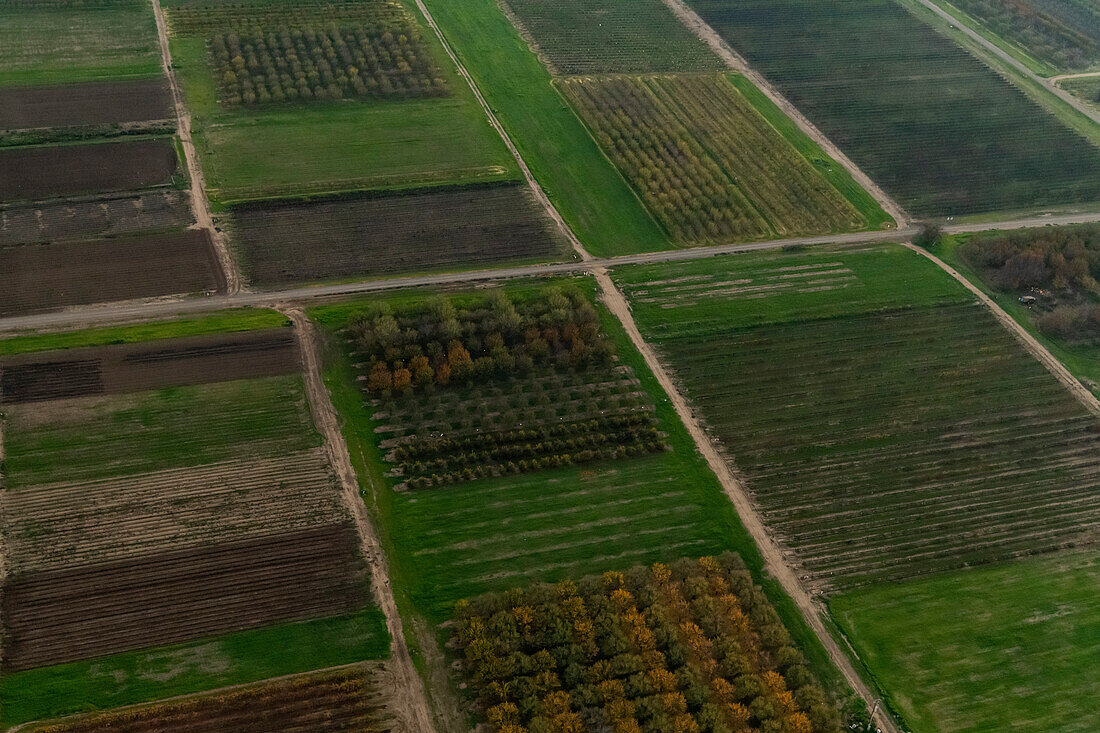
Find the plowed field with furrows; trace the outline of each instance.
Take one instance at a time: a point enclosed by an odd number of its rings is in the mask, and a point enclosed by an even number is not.
[[[229,461],[204,466],[167,470],[134,476],[36,487],[0,492],[0,524],[8,563],[24,572],[50,570],[154,554],[185,546],[241,539],[341,522],[347,514],[337,502],[334,484],[322,449],[276,457]]]
[[[177,153],[170,139],[153,139],[89,144],[13,148],[0,151],[0,201],[19,201],[119,191],[127,191],[169,184],[178,167]]]
[[[117,124],[170,119],[173,115],[171,97],[166,79],[160,78],[123,81],[97,82],[42,86],[0,88],[0,130],[52,127]]]
[[[8,578],[3,595],[5,638],[4,664],[8,670],[20,670],[153,646],[164,645],[287,620],[309,618],[355,610],[363,605],[365,579],[357,557],[358,537],[350,524],[340,523],[301,531],[273,534],[265,538],[189,548],[135,559],[51,572],[17,574]]]
[[[729,449],[771,528],[796,552],[806,575],[823,588],[842,588],[1030,554],[1100,539],[1100,425],[1035,361],[1025,354],[979,305],[960,305],[802,322],[710,334],[706,350],[694,339],[669,339],[660,346],[715,435]]]
[[[74,306],[103,302],[177,295],[224,293],[227,288],[208,233],[204,230],[187,230],[179,232],[73,242],[0,246],[0,316],[36,313]]]
[[[246,274],[255,284],[270,285],[453,267],[481,266],[512,260],[547,260],[565,257],[566,244],[524,186],[510,185],[424,192],[389,196],[235,208],[231,226]]]
[[[385,682],[378,679],[374,667],[358,666],[335,671],[296,676],[292,678],[258,684],[221,693],[103,713],[30,727],[34,733],[97,733],[106,729],[118,733],[302,733],[326,733],[340,731],[355,731],[359,733],[386,733],[392,729],[385,709],[386,698],[379,688]]]
[[[99,197],[92,200],[5,207],[0,210],[0,245],[39,244],[59,241],[86,240],[92,237],[112,237],[129,234],[172,230],[189,226],[194,221],[186,194],[172,189],[133,195],[120,195]]]
[[[134,392],[169,387],[263,378],[294,373],[300,368],[297,346],[290,329],[279,328],[151,341],[138,343],[31,353],[0,359],[0,392],[7,403],[30,402],[80,396]]]

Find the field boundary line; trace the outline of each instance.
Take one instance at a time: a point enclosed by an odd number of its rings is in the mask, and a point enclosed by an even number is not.
[[[429,710],[426,693],[407,646],[402,623],[389,578],[388,563],[360,492],[359,482],[340,429],[339,420],[323,379],[320,362],[320,344],[315,327],[300,308],[283,308],[279,310],[293,322],[300,350],[307,397],[316,427],[323,434],[326,453],[340,483],[340,499],[351,513],[360,537],[361,549],[371,572],[370,582],[375,601],[385,615],[387,628],[391,636],[391,660],[395,681],[395,689],[386,692],[392,703],[391,711],[410,733],[431,733],[435,730]]]
[[[830,633],[821,617],[822,611],[805,589],[793,570],[785,561],[783,552],[774,541],[741,482],[736,478],[673,381],[654,350],[642,336],[632,316],[628,302],[610,278],[605,268],[596,268],[593,273],[601,292],[601,300],[618,320],[669,398],[700,452],[720,482],[726,495],[763,556],[766,570],[783,588],[796,604],[803,617],[825,648],[830,658],[852,688],[865,702],[870,711],[878,697],[856,670],[846,652],[842,650]],[[874,718],[886,733],[902,733],[893,719],[880,709]]]
[[[979,44],[983,49],[1042,87],[1096,123],[1100,124],[1100,110],[1092,108],[1085,102],[1057,85],[1054,80],[1062,77],[1045,78],[1038,75],[1009,53],[992,42],[968,24],[961,21],[947,10],[931,0],[914,0],[963,33],[972,40]],[[979,60],[986,62],[978,56]]]
[[[988,295],[955,269],[930,252],[909,242],[902,242],[903,246],[932,261],[972,293],[994,316],[999,323],[1014,336],[1027,352],[1035,358],[1055,377],[1059,380],[1086,409],[1096,417],[1100,417],[1100,400],[1087,388],[1044,346]]]
[[[595,267],[613,268],[630,265],[690,261],[722,255],[815,246],[855,246],[906,242],[918,234],[920,229],[912,226],[901,230],[861,232],[770,240],[740,244],[726,244],[604,257],[594,257],[589,260],[528,264],[487,269],[461,270],[423,275],[405,275],[360,280],[346,283],[305,285],[265,291],[245,290],[234,294],[191,298],[170,295],[155,299],[136,299],[84,305],[50,312],[0,318],[0,335],[19,335],[23,332],[57,332],[110,323],[146,321],[242,307],[272,307],[282,304],[315,301],[409,288],[445,286],[584,273]],[[977,224],[948,225],[943,227],[944,234],[957,234],[1100,223],[1100,211],[1086,213],[1029,217]]]
[[[523,175],[536,198],[543,207],[547,214],[570,243],[571,247],[582,261],[590,261],[592,257],[568,224],[564,220],[536,179],[512,140],[487,102],[473,78],[459,59],[426,6],[422,0],[415,0],[416,5],[459,72],[470,88],[491,124],[497,132],[519,166]]]
[[[905,229],[912,221],[905,211],[836,145],[758,72],[717,33],[709,24],[682,0],[663,0],[664,4],[686,27],[711,48],[731,69],[744,75],[756,86],[786,115],[798,126],[801,131],[821,146],[831,157],[842,165],[894,220],[897,229]]]
[[[263,679],[204,690],[98,710],[78,713],[51,718],[46,718],[23,722],[7,729],[5,733],[15,733],[26,730],[30,727],[64,721],[74,721],[101,714],[113,714],[155,705],[168,704],[223,694],[315,674],[320,674],[358,667],[383,667],[387,660],[366,660],[317,669],[291,673]]]
[[[217,260],[221,267],[228,295],[237,294],[242,288],[242,276],[229,248],[226,235],[217,228],[214,224],[207,194],[205,180],[192,139],[190,113],[184,101],[182,90],[173,66],[164,14],[159,0],[152,0],[163,69],[171,90],[177,122],[177,133],[181,143],[190,180],[190,192],[193,214],[196,219],[196,226],[209,232]]]

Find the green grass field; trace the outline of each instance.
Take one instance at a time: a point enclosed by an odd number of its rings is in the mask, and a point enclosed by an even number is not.
[[[86,397],[63,401],[60,407],[36,402],[5,406],[5,486],[12,487],[134,474],[167,468],[203,464],[255,455],[280,455],[319,446],[320,439],[310,422],[300,376],[292,375],[179,387],[103,397]]]
[[[192,318],[160,321],[150,321],[138,324],[51,333],[17,335],[0,338],[0,357],[38,351],[140,342],[160,339],[277,328],[288,325],[288,319],[276,311],[265,309],[240,308]]]
[[[890,705],[903,714],[907,729],[919,733],[990,733],[1008,731],[1035,733],[1085,733],[1100,729],[1100,708],[1090,702],[1100,699],[1100,677],[1097,673],[1100,641],[1100,557],[1092,550],[975,569],[898,585],[880,586],[831,599],[830,610],[887,693]]]
[[[555,89],[549,73],[501,11],[495,0],[466,0],[461,3],[438,0],[427,0],[426,4],[447,39],[472,76],[543,188],[589,251],[601,256],[666,249],[672,246],[661,230]]]
[[[310,315],[330,336],[325,375],[366,500],[392,561],[391,576],[405,613],[426,616],[433,624],[446,620],[455,601],[472,594],[667,559],[731,549],[741,554],[821,678],[841,697],[848,693],[816,640],[778,584],[761,574],[762,558],[655,380],[615,319],[600,307],[602,326],[615,343],[622,363],[630,366],[656,404],[659,428],[667,433],[670,453],[462,484],[456,487],[400,493],[391,490],[377,444],[378,439],[355,378],[357,374],[336,333],[359,304],[312,308]],[[415,291],[393,295],[395,307],[426,296]],[[525,281],[508,286],[519,291],[545,286]]]
[[[614,274],[624,285],[643,333],[652,338],[717,440],[729,451],[770,527],[797,556],[800,571],[814,588],[828,592],[1047,551],[1085,541],[1100,523],[1092,477],[1100,462],[1097,421],[954,280],[915,252],[892,246],[810,254],[759,254],[662,267],[628,268]]]
[[[0,679],[0,725],[10,726],[23,722],[138,703],[350,663],[389,657],[389,640],[383,613],[374,607],[354,614],[280,625],[160,648],[9,674]]]
[[[1100,76],[1071,79],[1059,82],[1060,86],[1076,96],[1086,101],[1094,107],[1100,108]]]
[[[142,0],[100,0],[85,7],[81,3],[27,4],[0,3],[0,86],[48,84],[100,80],[113,80],[157,76],[162,73],[153,12],[149,3]]]
[[[324,102],[276,105],[246,109],[220,107],[213,76],[206,58],[205,38],[175,35],[170,42],[174,64],[179,71],[193,119],[195,139],[212,199],[219,204],[283,196],[385,188],[394,189],[445,184],[517,179],[518,167],[471,92],[429,30],[421,30],[425,43],[436,59],[453,94],[444,98],[396,100]]]

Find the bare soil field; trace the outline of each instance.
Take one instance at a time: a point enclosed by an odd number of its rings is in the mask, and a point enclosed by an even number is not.
[[[0,365],[0,397],[4,402],[15,403],[104,394],[113,394],[179,386],[290,374],[300,370],[299,354],[290,329],[269,329],[255,331],[221,334],[50,352],[38,352],[6,358]]]
[[[111,82],[96,82],[42,86],[0,88],[0,130],[14,130],[34,128],[106,125],[165,120],[174,116],[167,80],[160,78]]]
[[[3,534],[7,561],[22,572],[40,572],[152,555],[191,545],[265,536],[275,530],[288,531],[346,520],[346,513],[336,501],[333,478],[321,448],[274,457],[237,459],[199,466],[175,468],[131,476],[6,489],[0,493],[0,530]]]
[[[358,537],[350,521],[252,539],[185,548],[139,558],[39,573],[16,573],[8,577],[3,594],[5,670],[15,671],[189,640],[289,620],[324,616],[359,609],[368,597],[357,551]]]
[[[376,665],[358,665],[353,667],[260,683],[224,692],[85,716],[29,727],[28,733],[92,733],[107,730],[123,733],[279,733],[354,731],[361,733],[380,733],[393,729],[386,710],[385,681]]]
[[[488,265],[502,261],[548,259],[564,255],[567,246],[524,187],[510,185],[369,198],[349,199],[237,208],[231,226],[246,275],[257,285],[270,285],[462,266]]]
[[[0,246],[20,244],[42,244],[58,241],[87,240],[93,237],[108,237],[185,228],[194,222],[186,193],[174,190],[167,190],[141,194],[100,197],[84,201],[72,201],[0,208]]]
[[[89,144],[15,148],[0,150],[0,201],[18,201],[137,189],[169,184],[178,167],[176,151],[170,139],[153,139]]]
[[[32,313],[91,303],[179,294],[210,292],[225,293],[226,285],[208,233],[204,230],[188,230],[174,233],[130,236],[116,239],[5,246],[0,247],[0,316]]]

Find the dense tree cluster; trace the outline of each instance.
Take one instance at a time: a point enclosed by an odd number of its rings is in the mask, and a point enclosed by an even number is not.
[[[1072,227],[1052,227],[977,238],[967,243],[962,251],[967,261],[987,274],[994,285],[1004,290],[1026,290],[1032,288],[1051,288],[1061,291],[1072,291],[1100,295],[1100,286],[1096,283],[1100,276],[1100,225],[1092,224]]]
[[[1074,227],[1048,228],[977,238],[967,243],[962,250],[963,257],[983,274],[983,278],[999,289],[1012,292],[1024,292],[1037,289],[1050,291],[1038,304],[1037,325],[1047,334],[1072,342],[1100,343],[1100,225],[1092,224]]]
[[[209,46],[223,101],[231,105],[368,97],[421,97],[446,95],[447,87],[429,54],[416,36],[411,34],[332,27],[322,30],[296,28],[264,31],[230,31],[214,37]]]
[[[554,291],[530,300],[514,301],[501,291],[495,291],[486,302],[469,307],[458,307],[445,297],[436,298],[426,310],[395,314],[383,303],[350,318],[348,331],[361,357],[368,361],[368,390],[375,394],[403,393],[436,385],[479,383],[528,372],[535,365],[556,364],[562,367],[580,368],[609,363],[614,350],[600,330],[595,309],[582,293]]]
[[[977,18],[996,33],[1018,43],[1035,55],[1061,68],[1073,69],[1090,67],[1100,59],[1100,6],[1086,2],[1061,2],[1053,3],[1047,0],[957,0],[956,5]]]
[[[511,299],[502,290],[464,306],[440,296],[423,307],[396,312],[385,306],[375,306],[350,318],[347,333],[361,361],[363,386],[372,397],[386,459],[394,466],[390,474],[403,480],[398,487],[415,489],[604,460],[627,458],[665,450],[664,436],[657,429],[652,402],[627,367],[615,363],[612,345],[601,331],[595,309],[582,292],[552,290],[527,299]]]
[[[635,79],[623,77],[601,79],[575,79],[566,84],[564,88],[594,132],[596,139],[639,192],[641,198],[662,223],[675,241],[691,244],[741,239],[763,233],[767,227],[735,184],[714,158],[703,149],[696,139],[654,95],[652,91]]]
[[[840,729],[839,715],[813,676],[773,607],[734,554],[629,570],[487,596],[455,605],[455,636],[463,658],[462,669],[478,697],[491,730],[504,733],[598,730],[620,733],[736,733],[744,730],[771,733],[837,733]]]

